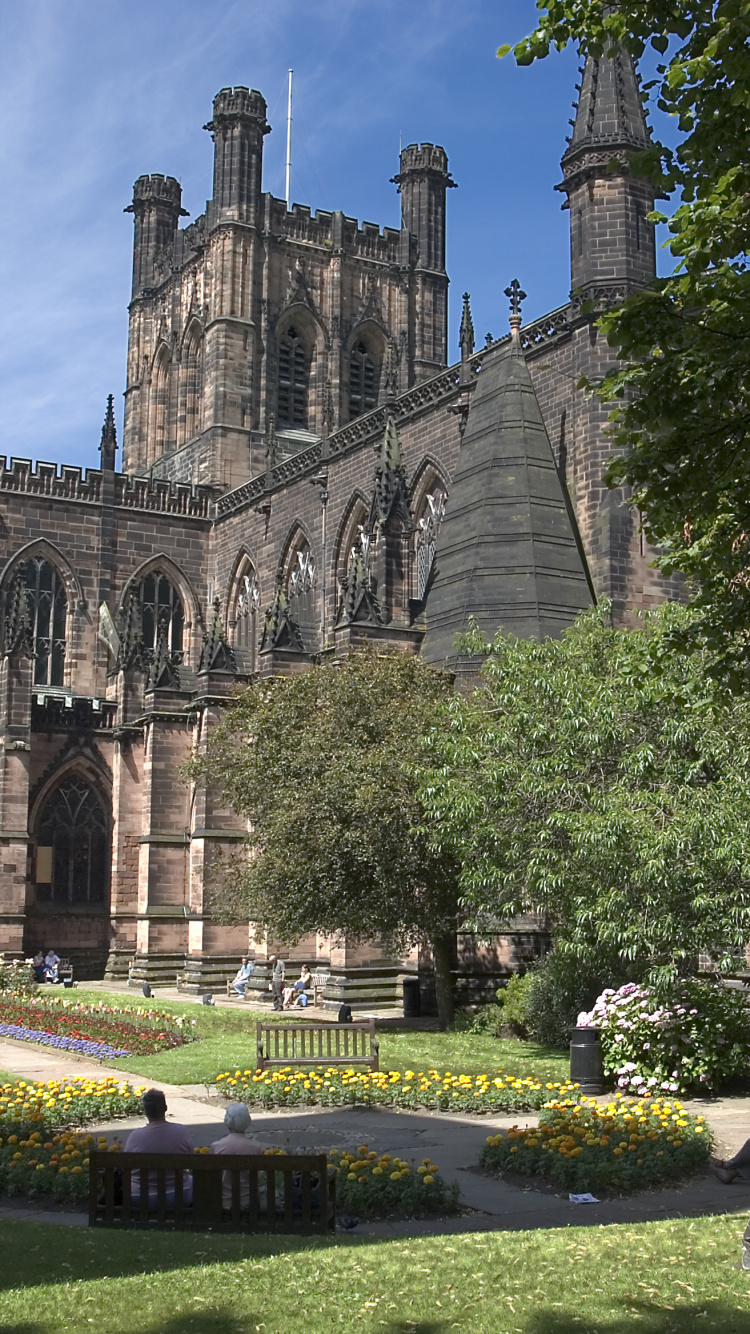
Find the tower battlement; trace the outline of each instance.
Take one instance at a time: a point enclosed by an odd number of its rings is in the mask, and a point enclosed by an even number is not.
[[[271,127],[266,124],[267,103],[259,91],[242,86],[223,88],[216,95],[213,102],[213,119],[204,128],[212,130],[220,127],[218,123],[225,119],[244,117],[263,122],[263,133],[269,132]]]
[[[161,172],[148,175],[143,175],[135,181],[133,193],[133,204],[125,211],[134,211],[138,206],[152,203],[165,205],[174,209],[177,217],[183,212],[181,206],[181,185],[173,176],[164,176]]]
[[[406,146],[401,152],[399,177],[393,179],[400,185],[400,177],[409,172],[435,172],[448,177],[448,159],[445,150],[440,146],[427,142],[420,144],[415,143]]]

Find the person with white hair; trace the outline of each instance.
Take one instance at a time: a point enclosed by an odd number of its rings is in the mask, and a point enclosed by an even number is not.
[[[251,1119],[247,1106],[241,1102],[228,1105],[223,1121],[228,1131],[223,1137],[210,1145],[209,1153],[219,1155],[259,1155],[265,1152],[264,1146],[249,1136]],[[222,1206],[226,1211],[232,1208],[232,1181],[230,1172],[224,1172],[223,1176],[222,1189]],[[240,1205],[243,1210],[249,1207],[249,1177],[244,1171],[241,1176]],[[265,1208],[265,1179],[262,1180],[262,1187],[259,1191],[259,1206]]]

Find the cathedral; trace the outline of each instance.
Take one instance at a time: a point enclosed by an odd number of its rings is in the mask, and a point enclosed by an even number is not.
[[[469,674],[474,665],[458,654],[454,639],[473,616],[491,636],[500,626],[523,637],[557,635],[599,596],[611,599],[618,624],[669,595],[622,494],[606,489],[606,410],[579,388],[582,377],[597,379],[612,358],[595,325],[598,313],[654,277],[653,187],[629,168],[649,138],[636,71],[626,52],[611,60],[586,58],[558,189],[570,220],[571,275],[559,275],[563,304],[540,319],[524,324],[520,283],[509,281],[510,332],[476,348],[468,294],[458,334],[459,359],[450,363],[445,257],[446,207],[453,185],[445,148],[428,143],[404,147],[394,183],[401,197],[401,227],[389,228],[279,200],[261,189],[266,102],[245,86],[220,90],[207,127],[214,144],[213,189],[204,214],[184,226],[180,184],[168,175],[139,176],[133,192],[134,260],[121,460],[109,398],[97,471],[0,457],[0,557],[2,762],[0,766],[0,949],[17,957],[51,945],[71,960],[78,976],[173,984],[195,996],[222,984],[250,943],[257,962],[252,986],[265,989],[267,955],[283,943],[256,939],[251,926],[219,926],[204,909],[204,873],[213,855],[244,839],[243,827],[212,795],[181,782],[176,769],[205,740],[232,690],[254,678],[311,669],[322,655],[370,642]],[[286,955],[330,973],[327,1006],[395,1005],[404,975],[428,969],[429,960],[388,958],[381,941],[364,946],[320,936],[298,942]],[[534,945],[539,924],[516,921],[490,950],[460,936],[455,968],[459,989],[478,977],[490,986]]]

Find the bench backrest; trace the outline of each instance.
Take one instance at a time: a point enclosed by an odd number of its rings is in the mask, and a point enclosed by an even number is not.
[[[375,1036],[375,1020],[370,1019],[347,1024],[270,1024],[259,1021],[256,1028],[257,1044],[257,1067],[261,1070],[274,1065],[314,1065],[325,1066],[362,1064],[377,1072],[379,1068],[379,1043]]]
[[[335,1174],[328,1175],[326,1155],[193,1155],[92,1151],[89,1156],[89,1226],[96,1226],[291,1233],[325,1233],[335,1230]],[[231,1208],[223,1208],[224,1187],[231,1193]]]

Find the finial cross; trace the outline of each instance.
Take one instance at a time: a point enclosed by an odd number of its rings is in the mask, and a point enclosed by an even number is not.
[[[522,301],[526,299],[527,294],[521,289],[519,281],[514,278],[504,293],[510,300],[510,308],[512,316],[519,316]]]

